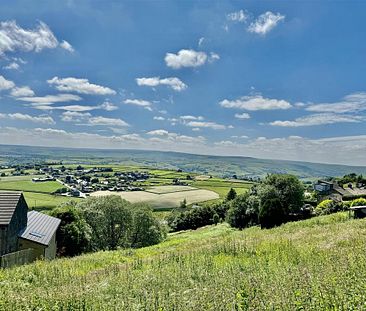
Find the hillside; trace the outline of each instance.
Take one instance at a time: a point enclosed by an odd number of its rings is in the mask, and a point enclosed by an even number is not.
[[[349,220],[346,212],[289,224],[270,230],[261,230],[255,227],[241,231],[231,229],[225,224],[203,228],[196,231],[178,233],[169,236],[168,240],[157,246],[134,250],[94,253],[70,259],[61,259],[50,262],[39,262],[26,266],[0,271],[0,310],[178,310],[331,310],[359,310],[364,308],[366,267],[366,220]]]
[[[231,157],[200,155],[172,152],[149,151],[139,150],[105,150],[89,149],[55,148],[0,145],[0,163],[8,163],[12,164],[29,162],[50,161],[63,161],[63,163],[92,164],[92,165],[109,164],[119,164],[141,166],[145,166],[150,168],[181,169],[187,172],[192,172],[216,175],[222,177],[230,177],[235,174],[241,177],[245,176],[250,177],[264,176],[269,173],[286,173],[293,174],[301,178],[312,178],[330,176],[341,176],[353,172],[359,174],[366,174],[366,167],[290,161],[258,159],[247,157]]]

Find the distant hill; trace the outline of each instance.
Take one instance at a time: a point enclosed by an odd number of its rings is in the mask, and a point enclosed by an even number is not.
[[[341,176],[353,172],[359,174],[366,174],[366,167],[314,163],[295,161],[272,160],[247,157],[230,156],[226,157],[222,156],[197,155],[184,153],[155,151],[133,150],[110,150],[88,149],[61,148],[0,145],[0,163],[7,163],[9,164],[31,162],[48,161],[63,161],[63,163],[74,163],[95,164],[95,165],[116,163],[130,165],[154,167],[169,169],[181,169],[188,172],[195,172],[205,174],[210,174],[225,177],[230,177],[235,174],[239,177],[263,176],[269,173],[288,173],[293,174],[301,178],[314,178],[330,176]]]

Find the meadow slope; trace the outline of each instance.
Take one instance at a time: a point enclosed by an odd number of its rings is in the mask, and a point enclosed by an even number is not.
[[[61,259],[50,262],[39,262],[26,266],[0,271],[0,310],[7,310],[363,310],[366,306],[366,220],[349,220],[346,212],[284,225],[270,230],[261,230],[255,227],[241,231],[234,230],[225,224],[203,228],[198,230],[173,234],[162,244],[146,248],[89,254],[70,259]]]

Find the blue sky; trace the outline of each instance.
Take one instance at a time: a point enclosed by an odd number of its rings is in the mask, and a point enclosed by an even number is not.
[[[168,150],[207,154],[236,155],[320,162],[366,165],[366,135],[365,131],[366,109],[365,56],[366,2],[290,1],[105,1],[5,1],[0,3],[0,143],[51,146]]]

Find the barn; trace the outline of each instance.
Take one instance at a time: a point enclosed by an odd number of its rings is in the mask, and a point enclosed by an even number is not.
[[[61,220],[36,211],[28,211],[28,207],[23,195],[21,192],[0,192],[0,259],[7,260],[11,260],[11,255],[15,258],[19,257],[17,253],[26,254],[30,261],[38,258],[51,259],[55,258],[57,245],[56,242],[56,232],[60,224]],[[28,261],[23,258],[22,262]]]

